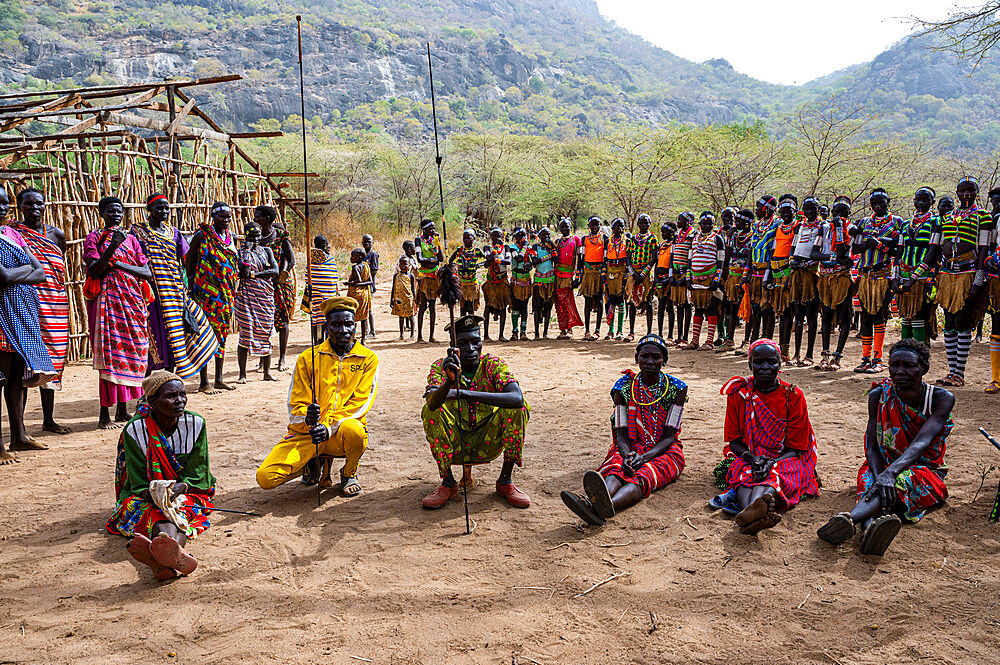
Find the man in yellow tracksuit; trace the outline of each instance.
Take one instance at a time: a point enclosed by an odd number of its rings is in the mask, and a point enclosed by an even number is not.
[[[301,474],[307,463],[316,456],[346,458],[341,474],[341,489],[346,496],[354,496],[362,491],[356,476],[359,462],[366,448],[368,440],[366,417],[376,395],[379,359],[375,353],[355,340],[356,323],[354,318],[357,302],[351,298],[338,296],[322,302],[327,340],[304,352],[297,359],[289,395],[289,423],[286,436],[273,448],[256,472],[257,482],[262,489],[272,489]],[[328,468],[321,484],[330,485]],[[314,362],[318,365],[314,386]]]

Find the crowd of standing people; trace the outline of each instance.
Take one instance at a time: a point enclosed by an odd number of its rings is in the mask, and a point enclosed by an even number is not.
[[[986,393],[1000,393],[1000,250],[997,245],[996,220],[1000,213],[1000,187],[989,190],[990,211],[979,206],[980,184],[971,176],[958,181],[954,198],[923,186],[914,193],[912,213],[906,219],[890,211],[890,198],[883,188],[875,188],[868,197],[869,214],[852,219],[852,200],[840,195],[828,207],[815,196],[761,195],[752,209],[729,207],[719,213],[686,211],[661,225],[656,238],[649,215],[639,214],[632,234],[621,217],[607,224],[597,215],[588,220],[588,234],[576,236],[570,219],[560,219],[555,236],[549,229],[492,230],[486,243],[478,247],[475,230],[464,231],[461,245],[446,260],[433,222],[425,219],[414,243],[405,243],[392,292],[398,293],[401,339],[416,295],[416,336],[422,342],[425,313],[429,313],[429,340],[434,342],[438,271],[445,262],[454,264],[461,279],[461,313],[474,314],[482,308],[486,340],[490,340],[490,320],[498,321],[497,341],[504,342],[508,311],[511,319],[510,340],[526,340],[530,307],[535,339],[546,338],[554,304],[560,340],[572,338],[573,328],[584,327],[583,341],[599,341],[603,323],[608,327],[604,340],[634,341],[637,317],[645,317],[645,334],[655,331],[673,348],[745,355],[755,339],[775,337],[783,364],[826,371],[842,370],[845,345],[852,330],[858,330],[863,349],[855,373],[879,374],[885,371],[884,348],[886,325],[894,312],[898,317],[903,337],[925,342],[943,335],[949,365],[947,374],[936,381],[941,387],[963,387],[968,354],[976,329],[981,336],[985,314],[991,317],[990,351],[992,374]],[[734,335],[742,324],[743,340],[737,347]],[[583,317],[577,307],[576,295],[583,299]],[[938,309],[943,310],[943,327],[938,324]]]
[[[191,237],[170,224],[170,203],[163,193],[149,196],[145,212],[126,225],[126,207],[116,196],[103,197],[96,206],[102,225],[83,238],[83,294],[93,366],[98,372],[99,428],[116,430],[132,419],[128,406],[141,400],[143,379],[162,368],[184,379],[200,375],[200,390],[211,394],[234,389],[222,379],[227,337],[234,319],[239,327],[238,359],[240,384],[245,382],[248,356],[260,356],[264,380],[274,380],[270,366],[272,333],[279,333],[279,369],[284,369],[289,322],[295,308],[295,259],[286,230],[278,223],[275,209],[260,205],[244,229],[241,242],[230,228],[234,215],[229,204],[214,203],[209,218]],[[71,429],[54,421],[55,394],[59,389],[68,351],[70,310],[66,264],[67,241],[62,230],[45,222],[45,194],[28,187],[16,194],[17,221],[6,221],[12,209],[6,191],[0,191],[0,284],[5,305],[0,316],[0,365],[12,450],[46,448],[26,432],[23,415],[29,388],[40,387],[44,430],[66,435]],[[0,464],[16,460],[0,441]],[[327,287],[336,294],[340,286],[334,282]],[[214,382],[207,375],[214,360]]]
[[[653,236],[650,216],[638,215],[635,234],[626,233],[624,219],[589,218],[587,236],[575,236],[570,219],[560,219],[557,238],[547,229],[492,230],[484,247],[471,229],[447,258],[432,221],[425,220],[396,263],[389,298],[401,334],[422,340],[425,316],[433,343],[438,302],[447,290],[445,264],[455,267],[461,314],[445,327],[453,344],[429,369],[421,413],[424,433],[442,482],[420,502],[424,509],[440,509],[472,483],[472,467],[504,457],[495,492],[514,508],[527,509],[532,501],[512,480],[513,468],[522,466],[530,407],[515,373],[499,354],[484,352],[493,320],[502,343],[509,313],[512,340],[526,340],[530,305],[535,339],[546,338],[554,304],[560,340],[582,325],[585,341],[604,339],[634,341],[636,318],[646,317],[646,332],[635,345],[636,371],[628,368],[611,388],[611,442],[602,464],[582,477],[583,493],[562,492],[563,503],[587,524],[599,525],[674,481],[686,467],[680,438],[687,384],[662,371],[672,348],[745,355],[751,375],[734,377],[720,387],[726,399],[723,457],[714,472],[720,492],[708,505],[732,516],[741,533],[751,535],[779,524],[782,513],[819,491],[815,434],[802,390],[778,378],[782,365],[812,366],[817,333],[822,333],[820,370],[837,371],[857,309],[864,356],[854,372],[890,375],[873,383],[855,509],[835,515],[817,531],[820,538],[836,546],[860,532],[862,554],[882,555],[905,521],[916,521],[947,498],[944,457],[955,396],[945,388],[961,386],[973,331],[988,309],[995,332],[1000,310],[1000,256],[995,235],[1000,189],[990,191],[993,214],[979,208],[976,179],[963,177],[955,190],[960,206],[941,198],[926,186],[914,193],[914,213],[908,221],[890,213],[887,192],[876,188],[869,197],[870,215],[851,221],[850,201],[840,196],[828,210],[815,196],[762,196],[750,209],[682,213]],[[246,382],[249,356],[259,357],[264,380],[271,381],[272,333],[279,332],[278,370],[284,369],[289,327],[297,294],[293,247],[273,208],[260,206],[237,237],[230,205],[218,202],[190,240],[171,224],[168,197],[155,193],[146,202],[146,216],[125,229],[125,204],[111,196],[97,204],[102,225],[83,240],[84,296],[100,402],[99,427],[122,428],[115,473],[116,505],[106,530],[128,537],[127,551],[162,581],[193,573],[198,563],[183,546],[208,528],[216,480],[209,470],[207,423],[188,409],[184,380],[199,375],[199,390],[213,395],[236,388],[223,380],[226,341],[236,320],[239,383]],[[255,472],[259,487],[269,491],[299,476],[307,484],[331,486],[332,458],[342,458],[339,488],[346,497],[363,492],[357,471],[368,444],[367,418],[378,391],[379,358],[365,343],[375,332],[372,304],[380,258],[368,234],[350,254],[350,272],[343,283],[326,237],[313,237],[302,307],[309,317],[313,346],[296,358],[288,399],[289,427]],[[0,362],[13,448],[45,447],[27,434],[22,420],[28,388],[40,386],[45,430],[69,432],[52,418],[54,397],[66,359],[69,313],[63,232],[44,223],[45,194],[27,188],[16,195],[20,222],[0,226]],[[925,382],[939,305],[950,371],[933,386]],[[885,326],[893,307],[901,317],[902,337],[883,360]],[[1000,333],[991,337],[992,382],[986,391],[1000,393]],[[0,222],[9,214],[9,200],[0,190]],[[745,339],[738,349],[733,336],[742,321]],[[831,347],[834,323],[840,328],[836,347]],[[14,459],[0,446],[0,463]],[[585,301],[581,318],[575,296]]]

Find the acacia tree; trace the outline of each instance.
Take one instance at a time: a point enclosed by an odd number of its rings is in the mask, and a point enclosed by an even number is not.
[[[738,124],[707,127],[698,131],[692,149],[698,160],[688,184],[700,203],[708,202],[716,211],[730,206],[741,207],[752,201],[787,168],[789,157],[787,143],[771,138],[761,121],[751,124]]]
[[[348,144],[338,143],[313,151],[310,157],[310,168],[316,170],[320,175],[318,183],[330,200],[331,209],[342,211],[352,218],[368,216],[374,211],[378,192],[378,168],[380,149],[373,138]]]
[[[992,188],[1000,185],[1000,151],[986,154],[976,153],[949,153],[944,157],[939,173],[942,191],[951,191],[962,176],[972,176],[977,178],[981,187],[981,198],[985,199],[987,192]]]
[[[923,143],[878,139],[872,139],[860,143],[853,149],[859,158],[850,172],[838,179],[837,189],[826,192],[831,198],[835,195],[846,195],[854,201],[858,212],[867,212],[868,194],[876,187],[884,187],[893,200],[893,207],[896,213],[906,217],[909,213],[909,199],[916,187],[913,183],[926,184],[929,173],[928,165],[929,147]]]
[[[448,159],[444,162],[449,165],[448,179],[455,184],[452,193],[454,198],[461,206],[467,219],[485,228],[498,227],[504,221],[508,207],[518,191],[520,179],[518,175],[530,155],[531,137],[519,137],[508,134],[478,133],[448,137]]]
[[[593,163],[595,150],[588,143],[579,141],[565,142],[554,142],[544,139],[536,139],[532,149],[534,157],[526,162],[519,174],[520,183],[513,198],[511,216],[519,221],[566,217],[574,219],[584,210],[593,209],[596,200]]]
[[[937,37],[940,42],[931,50],[952,52],[963,62],[971,62],[974,70],[978,67],[1000,40],[1000,0],[991,0],[979,6],[958,8],[945,19],[934,21],[911,17],[912,23],[921,28],[921,35],[929,35]]]
[[[643,212],[654,212],[662,210],[672,185],[676,185],[681,173],[685,172],[694,162],[686,132],[678,128],[652,128],[637,126],[627,126],[597,138],[595,149],[595,182],[619,211],[631,230],[638,215]]]
[[[402,232],[404,228],[413,228],[432,206],[436,193],[436,173],[433,147],[426,144],[409,144],[401,142],[384,150],[379,163],[379,212],[395,223],[398,232]]]
[[[835,193],[844,189],[853,172],[864,167],[867,161],[884,162],[892,152],[884,141],[866,141],[867,134],[875,118],[860,105],[842,105],[832,99],[828,101],[802,105],[794,114],[786,116],[783,123],[789,143],[796,148],[800,158],[795,171],[801,175],[801,181],[797,184],[802,192],[808,194]]]

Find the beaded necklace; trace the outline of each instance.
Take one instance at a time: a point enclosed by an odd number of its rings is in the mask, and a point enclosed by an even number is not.
[[[932,214],[930,211],[923,213],[914,215],[910,222],[909,229],[914,231],[924,224],[927,220],[931,218]]]
[[[632,397],[636,405],[644,407],[653,405],[662,400],[666,394],[669,387],[666,383],[664,375],[661,372],[656,387],[651,390],[644,385],[640,380],[640,376],[637,372],[633,381],[632,393]],[[648,393],[650,392],[655,393],[658,389],[661,393],[650,402],[643,402],[639,401],[639,390],[643,390]]]

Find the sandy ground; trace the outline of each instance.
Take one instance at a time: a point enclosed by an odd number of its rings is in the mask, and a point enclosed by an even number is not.
[[[492,345],[515,368],[532,408],[524,464],[514,479],[534,500],[526,512],[508,508],[491,490],[499,462],[477,471],[481,483],[468,497],[476,529],[467,537],[460,500],[435,513],[421,510],[419,500],[436,484],[436,470],[420,428],[419,411],[427,367],[445,347],[397,343],[383,290],[375,302],[381,333],[372,344],[382,361],[380,393],[368,419],[373,439],[360,471],[365,494],[349,500],[329,489],[317,508],[316,491],[295,481],[269,493],[255,487],[254,468],[285,431],[288,372],[270,385],[251,373],[251,383],[222,396],[191,395],[189,408],[207,417],[219,506],[261,511],[263,518],[221,515],[191,548],[202,564],[194,576],[161,586],[127,556],[122,538],[107,535],[102,527],[113,506],[112,479],[116,434],[96,430],[96,375],[86,364],[69,367],[56,417],[76,432],[63,437],[41,434],[38,396],[29,398],[29,429],[52,447],[47,452],[19,453],[20,463],[0,468],[0,660],[4,663],[516,663],[981,663],[998,661],[998,527],[986,521],[997,480],[995,472],[974,502],[982,467],[1000,463],[1000,458],[974,428],[999,429],[998,400],[982,393],[989,370],[986,345],[973,346],[969,386],[959,392],[949,456],[951,501],[917,525],[905,528],[883,560],[861,557],[854,543],[834,549],[816,539],[815,531],[831,513],[851,507],[861,453],[865,377],[793,369],[785,376],[804,389],[818,438],[822,495],[790,511],[778,527],[757,537],[740,536],[732,523],[705,506],[714,491],[711,472],[720,455],[724,402],[717,389],[726,378],[746,370],[742,361],[700,352],[675,352],[667,368],[691,385],[683,432],[688,467],[677,482],[598,529],[586,529],[561,505],[559,490],[579,488],[581,474],[601,462],[608,446],[609,387],[632,360],[632,347],[621,343],[545,342]],[[306,327],[300,320],[293,329],[294,354],[305,348]],[[935,344],[932,378],[943,374],[943,345]],[[612,575],[620,576],[583,597],[576,595]],[[853,338],[846,357],[856,360],[860,349]],[[226,376],[235,380],[234,352]]]

